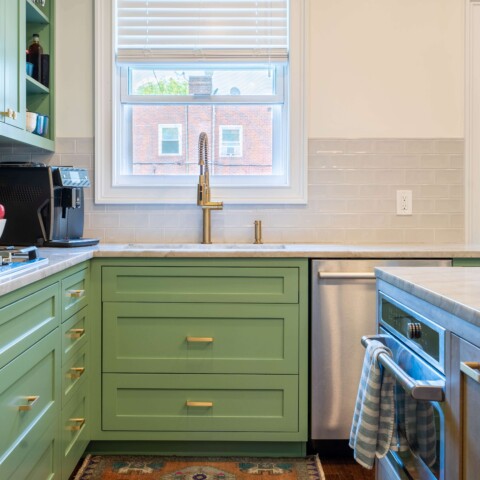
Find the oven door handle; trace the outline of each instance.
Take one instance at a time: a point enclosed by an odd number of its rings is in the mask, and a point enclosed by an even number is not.
[[[411,397],[416,400],[440,402],[443,402],[445,398],[445,381],[441,380],[429,381],[421,381],[411,378],[388,354],[382,353],[378,355],[378,361],[400,384]],[[365,348],[369,345],[370,341],[377,340],[381,342],[385,335],[374,335],[372,336],[363,336],[361,342]]]

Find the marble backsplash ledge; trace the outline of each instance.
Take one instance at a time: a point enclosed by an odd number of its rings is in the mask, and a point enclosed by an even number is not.
[[[449,243],[462,243],[464,239],[464,139],[396,139],[310,139],[308,162],[308,201],[306,205],[251,206],[227,205],[212,215],[212,234],[214,242],[254,242],[253,221],[259,219],[263,224],[263,237],[265,242],[365,244],[380,243],[436,244]],[[199,242],[201,238],[201,210],[195,205],[95,205],[92,188],[85,191],[85,236],[99,238],[104,242],[120,243],[129,242]],[[88,169],[94,182],[94,140],[90,138],[61,138],[56,141],[57,148],[54,154],[12,144],[2,144],[0,148],[0,161],[36,161],[58,165],[72,165]],[[413,198],[413,216],[396,216],[396,190],[411,190]]]

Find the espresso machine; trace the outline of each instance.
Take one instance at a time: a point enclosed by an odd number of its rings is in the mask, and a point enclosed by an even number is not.
[[[70,247],[94,245],[98,243],[98,239],[88,238],[83,238],[84,218],[84,188],[91,186],[86,169],[67,166],[48,166],[38,163],[0,163],[0,202],[5,208],[7,221],[0,241],[2,245],[29,245],[53,247]]]

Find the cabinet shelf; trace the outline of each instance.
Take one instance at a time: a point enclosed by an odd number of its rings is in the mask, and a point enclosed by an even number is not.
[[[26,0],[26,21],[29,23],[35,23],[48,25],[50,23],[48,18],[41,9],[34,4],[32,0]]]
[[[50,92],[49,88],[45,86],[33,78],[27,75],[26,78],[26,90],[27,94],[49,94]]]
[[[48,138],[28,132],[25,132],[25,135],[28,141],[27,142],[29,145],[44,149],[50,151],[54,151],[54,141],[53,141]]]

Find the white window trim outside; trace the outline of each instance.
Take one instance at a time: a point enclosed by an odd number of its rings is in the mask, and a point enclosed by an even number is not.
[[[157,186],[147,178],[141,187],[113,186],[112,179],[116,175],[114,158],[118,153],[119,141],[122,137],[118,99],[120,98],[119,86],[114,78],[118,73],[114,60],[114,46],[113,9],[115,0],[95,2],[95,188],[95,204],[194,204],[196,200],[196,184],[187,185]],[[288,178],[288,184],[279,186],[254,185],[247,187],[235,187],[217,184],[215,177],[211,178],[212,200],[222,199],[226,204],[304,204],[307,200],[307,165],[306,86],[308,76],[306,67],[308,30],[306,21],[307,17],[308,0],[291,0],[291,13],[289,19],[290,31],[289,88],[286,94],[289,98],[290,111],[289,126],[290,133],[287,137],[285,146],[288,150],[290,159]],[[114,121],[118,122],[114,129]]]
[[[220,136],[219,157],[236,157],[238,158],[243,157],[243,127],[240,125],[220,125],[219,127],[220,133],[219,138]],[[239,138],[238,151],[235,153],[230,155],[228,154],[223,154],[223,149],[233,146],[231,145],[224,145],[223,134],[224,130],[228,130],[239,130]],[[236,145],[233,147],[237,149]]]
[[[182,156],[182,124],[158,124],[158,156]],[[166,128],[176,128],[178,133],[178,140],[179,148],[177,153],[164,153],[162,149],[163,147],[163,130]]]

